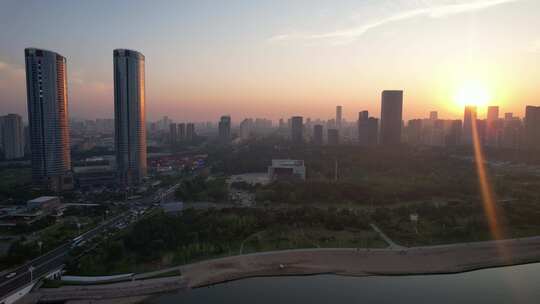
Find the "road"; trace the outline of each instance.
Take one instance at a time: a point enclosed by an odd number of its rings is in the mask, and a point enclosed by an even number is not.
[[[22,288],[32,282],[37,280],[66,263],[70,251],[79,245],[91,240],[95,237],[106,232],[120,223],[124,223],[133,213],[134,207],[127,211],[108,220],[96,227],[65,243],[55,249],[44,254],[30,261],[23,265],[5,272],[7,275],[0,277],[0,300],[13,292]],[[154,195],[141,199],[137,202],[133,200],[132,205],[139,203],[147,204],[152,203],[155,199]],[[164,195],[170,195],[178,187],[178,183],[165,191]],[[13,273],[13,277],[8,278],[6,277]]]

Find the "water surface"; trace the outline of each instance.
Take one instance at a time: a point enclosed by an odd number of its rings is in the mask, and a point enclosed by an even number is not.
[[[233,304],[245,304],[308,303],[312,304],[327,303],[484,303],[540,303],[540,263],[481,270],[459,274],[380,277],[347,277],[330,275],[252,278],[171,294],[162,295],[150,300],[152,304],[228,303]]]

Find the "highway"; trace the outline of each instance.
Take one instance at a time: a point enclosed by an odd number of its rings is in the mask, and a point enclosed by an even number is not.
[[[93,238],[122,223],[132,215],[136,205],[141,204],[148,205],[165,196],[172,195],[180,184],[176,184],[165,191],[158,191],[162,194],[149,196],[136,201],[129,202],[132,206],[129,210],[106,221],[94,228],[61,245],[55,249],[44,254],[16,268],[7,271],[5,276],[0,277],[0,300],[12,293],[41,278],[50,272],[56,269],[66,263],[70,250],[71,250],[93,239]]]
[[[80,235],[76,239],[77,241],[72,240],[65,243],[55,249],[44,254],[14,269],[9,270],[6,276],[0,277],[0,299],[14,291],[38,279],[57,268],[66,262],[70,250],[76,247],[76,245],[90,240],[118,223],[131,214],[131,209]],[[13,277],[6,277],[13,273]]]

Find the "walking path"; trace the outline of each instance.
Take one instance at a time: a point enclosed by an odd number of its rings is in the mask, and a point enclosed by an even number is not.
[[[376,224],[372,223],[370,225],[375,232],[389,245],[389,249],[405,249],[406,247],[399,245],[396,243],[385,234],[384,233]]]

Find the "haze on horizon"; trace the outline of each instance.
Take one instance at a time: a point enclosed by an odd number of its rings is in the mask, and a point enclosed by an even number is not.
[[[333,117],[336,104],[343,105],[345,119],[355,120],[359,110],[368,110],[376,116],[380,114],[380,92],[385,89],[401,89],[405,90],[404,119],[427,116],[429,110],[438,110],[441,117],[462,117],[462,108],[453,100],[456,92],[469,83],[480,83],[490,94],[489,104],[501,106],[501,112],[513,112],[521,117],[526,104],[537,105],[540,74],[540,2],[535,0],[376,0],[328,2],[323,0],[283,1],[82,1],[27,1],[3,0],[0,6],[0,113],[18,113],[26,117],[26,99],[23,50],[28,46],[54,50],[67,58],[70,118],[113,117],[112,49],[127,48],[138,50],[146,56],[147,117],[152,121],[166,114],[174,120],[215,121],[223,114],[231,114],[235,121],[248,117],[284,118],[294,115],[323,119]]]

